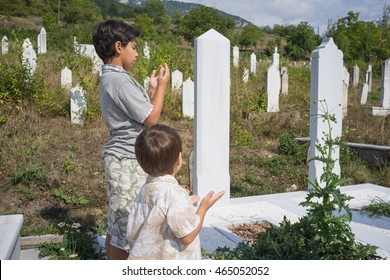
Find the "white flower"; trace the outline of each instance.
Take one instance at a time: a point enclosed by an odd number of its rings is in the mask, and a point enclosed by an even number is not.
[[[69,258],[75,258],[79,255],[75,254],[71,254],[70,256],[69,254]]]
[[[58,227],[64,227],[65,225],[65,223],[64,222],[60,222],[59,224],[58,222]]]
[[[82,226],[80,225],[82,224],[77,223],[73,223],[71,227],[72,228],[76,229]]]
[[[65,251],[65,248],[63,247],[59,250],[61,251]]]

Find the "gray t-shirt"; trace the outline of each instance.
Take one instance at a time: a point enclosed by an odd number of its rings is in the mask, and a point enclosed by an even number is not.
[[[105,123],[110,130],[109,139],[103,148],[102,155],[106,153],[114,154],[119,157],[135,158],[134,146],[136,138],[144,128],[143,123],[153,110],[153,106],[150,101],[148,94],[139,83],[126,72],[123,68],[110,65],[103,65],[103,73],[100,79],[99,90],[99,95],[101,110]]]

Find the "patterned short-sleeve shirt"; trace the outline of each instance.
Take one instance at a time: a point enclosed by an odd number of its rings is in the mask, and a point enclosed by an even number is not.
[[[142,188],[135,201],[134,206],[129,216],[127,234],[127,238],[130,246],[129,259],[158,259],[162,260],[179,259],[201,259],[201,254],[199,237],[196,237],[194,241],[188,245],[181,243],[179,239],[191,233],[198,225],[200,221],[200,217],[196,213],[196,209],[192,204],[188,193],[184,188],[180,186],[175,178],[171,174],[158,177],[153,177],[149,176],[146,183]]]

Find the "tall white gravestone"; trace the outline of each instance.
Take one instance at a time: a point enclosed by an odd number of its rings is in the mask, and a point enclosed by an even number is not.
[[[176,71],[173,71],[171,76],[172,92],[179,93],[180,93],[181,88],[183,83],[183,73],[178,70],[174,70]]]
[[[360,93],[360,103],[361,105],[365,105],[367,101],[368,95],[368,84],[366,83],[365,82],[362,86]]]
[[[62,89],[63,88],[65,88],[70,90],[72,87],[72,72],[69,68],[65,67],[65,68],[61,70],[61,81],[60,81]]]
[[[195,109],[194,130],[195,138],[194,161],[194,174],[193,183],[194,193],[203,198],[211,189],[217,192],[224,190],[225,194],[221,199],[221,203],[229,203],[230,195],[229,152],[230,86],[230,41],[225,37],[213,29],[211,29],[195,39]]]
[[[239,50],[238,46],[234,46],[233,49],[233,65],[236,67],[238,67],[239,63]]]
[[[253,52],[250,57],[250,71],[252,74],[256,74],[257,60],[256,56]]]
[[[47,51],[47,45],[46,30],[42,27],[38,36],[38,54],[45,54]]]
[[[85,93],[84,89],[79,85],[77,85],[77,86],[71,89],[71,96],[70,100],[71,110],[71,122],[75,124],[83,124],[84,118],[84,113],[85,113],[87,109],[87,105]]]
[[[389,59],[382,63],[382,72],[381,93],[381,101],[380,106],[382,107],[372,107],[372,114],[376,116],[386,116],[390,115],[390,59]]]
[[[348,102],[348,92],[350,75],[347,68],[345,67],[343,67],[344,70],[343,75],[344,73],[343,80],[343,102],[342,104],[343,118],[347,116]]]
[[[273,54],[272,59],[272,63],[278,67],[279,67],[280,56],[279,55],[277,51],[278,51],[277,47],[275,47],[275,52]]]
[[[341,137],[342,131],[342,115],[343,89],[343,54],[334,43],[332,38],[326,38],[318,48],[312,52],[311,76],[310,117],[310,140],[309,159],[320,155],[315,143],[324,144],[324,134],[329,134],[329,126],[318,115],[324,113],[321,105],[326,105],[329,111],[335,115],[336,123],[331,122],[332,130],[332,138]],[[317,160],[312,160],[309,166],[309,179],[313,180],[317,179],[322,187],[326,185],[320,181],[320,177],[323,172],[323,163]],[[339,147],[334,149],[333,157],[335,164],[333,174],[340,175],[339,152]],[[308,188],[311,188],[310,183]],[[326,102],[320,102],[321,100]]]
[[[356,64],[353,68],[352,79],[352,84],[353,86],[357,86],[359,82],[359,77],[360,73],[359,72],[359,68]]]
[[[267,112],[279,112],[279,95],[281,87],[281,83],[280,72],[279,67],[273,63],[268,67],[268,68],[266,72],[266,81],[267,103]]]
[[[183,82],[182,93],[182,112],[183,116],[191,118],[194,118],[195,97],[194,92],[194,83],[189,77],[187,80]]]
[[[8,46],[8,38],[5,36],[3,36],[2,41],[2,55],[3,55],[7,54],[9,49]]]
[[[30,77],[35,73],[37,66],[37,57],[36,53],[33,48],[30,40],[28,39],[30,38],[26,38],[23,43],[22,48],[23,49],[22,54],[22,65],[26,68],[29,73]]]

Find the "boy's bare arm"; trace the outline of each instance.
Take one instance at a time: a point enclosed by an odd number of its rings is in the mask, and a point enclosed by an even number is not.
[[[169,67],[165,64],[164,66],[160,66],[159,73],[157,80],[157,86],[154,94],[149,91],[149,95],[151,96],[151,102],[153,106],[153,110],[152,111],[148,117],[144,122],[144,125],[149,127],[154,125],[157,124],[160,117],[163,105],[165,91],[168,81],[169,81],[170,73]]]
[[[201,201],[200,205],[197,210],[196,214],[200,216],[200,221],[197,227],[190,233],[184,237],[180,239],[181,242],[186,245],[190,244],[196,237],[199,233],[202,228],[205,216],[209,208],[215,204],[224,194],[226,192],[222,191],[215,195],[213,191],[210,191],[205,198]]]

